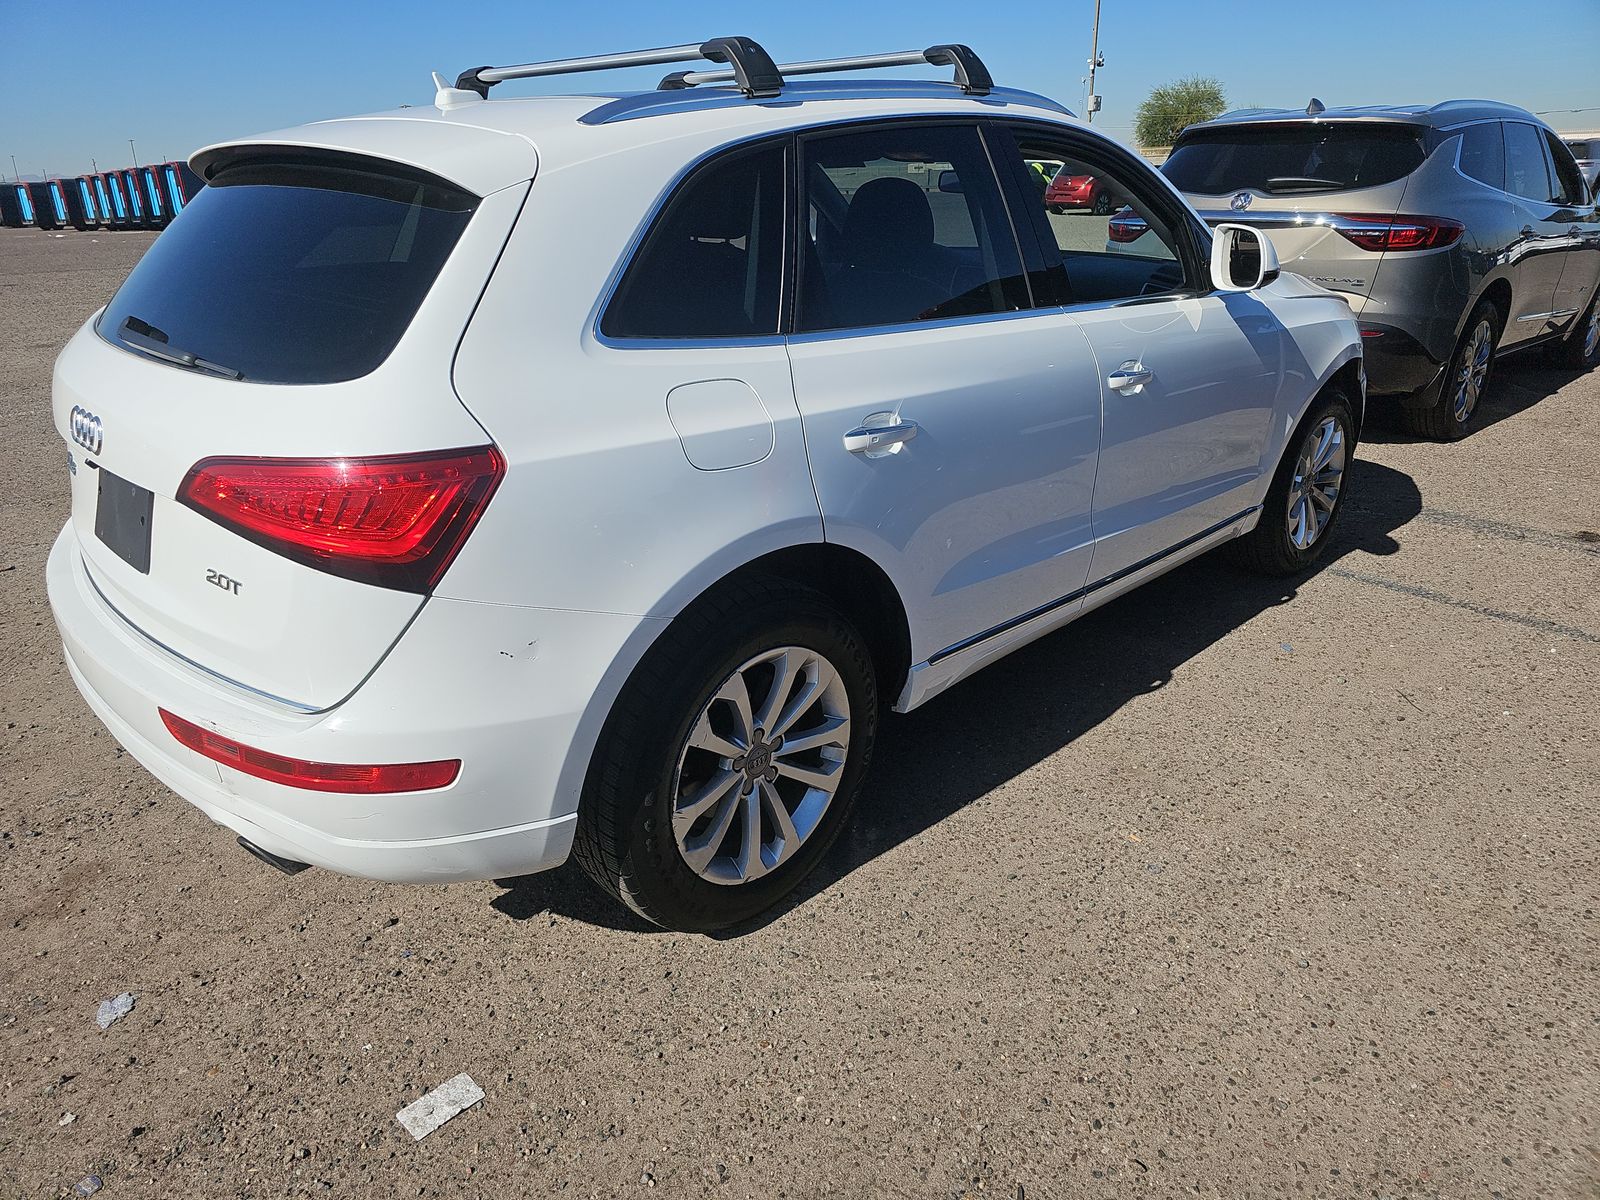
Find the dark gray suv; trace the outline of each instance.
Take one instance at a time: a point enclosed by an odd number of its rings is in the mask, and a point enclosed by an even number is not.
[[[1600,217],[1590,190],[1567,146],[1537,116],[1508,104],[1461,100],[1432,105],[1326,109],[1314,100],[1306,111],[1244,110],[1184,130],[1162,170],[1210,223],[1243,222],[1268,230],[1283,266],[1346,295],[1361,324],[1371,393],[1398,397],[1413,431],[1443,440],[1461,437],[1470,429],[1497,355],[1541,344],[1551,345],[1570,367],[1587,370],[1599,360]],[[1143,231],[1120,215],[1112,221],[1112,240],[1136,241]]]

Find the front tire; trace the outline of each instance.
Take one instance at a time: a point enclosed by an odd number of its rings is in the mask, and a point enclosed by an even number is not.
[[[1402,408],[1404,422],[1411,433],[1439,441],[1454,441],[1465,437],[1472,427],[1493,376],[1494,360],[1503,323],[1499,308],[1485,299],[1473,310],[1445,372],[1439,396],[1433,404],[1425,408]]]
[[[1561,367],[1585,373],[1600,364],[1600,290],[1597,290],[1587,309],[1578,319],[1571,333],[1560,344],[1556,353],[1556,360]]]
[[[582,797],[574,855],[595,882],[648,921],[685,932],[710,932],[741,923],[772,907],[811,871],[844,826],[868,768],[877,731],[878,701],[871,657],[860,634],[820,593],[785,581],[755,577],[719,587],[676,618],[629,679],[602,731]]]
[[[1269,488],[1258,523],[1251,532],[1229,544],[1230,556],[1240,565],[1256,573],[1272,576],[1290,576],[1307,570],[1323,555],[1342,507],[1346,483],[1355,448],[1355,425],[1351,401],[1342,388],[1330,385],[1313,405],[1295,432]]]

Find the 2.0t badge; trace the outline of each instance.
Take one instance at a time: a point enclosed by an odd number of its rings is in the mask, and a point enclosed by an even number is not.
[[[103,443],[103,432],[101,418],[81,406],[74,406],[70,413],[71,434],[74,441],[91,454],[100,454]]]

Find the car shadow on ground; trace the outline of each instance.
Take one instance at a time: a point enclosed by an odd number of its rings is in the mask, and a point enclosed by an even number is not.
[[[1186,565],[996,663],[909,715],[888,717],[882,725],[869,785],[848,825],[818,867],[777,908],[718,936],[737,937],[763,927],[874,858],[915,836],[1060,750],[1114,714],[1131,699],[1166,686],[1177,668],[1264,610],[1290,602],[1309,575],[1280,581],[1241,573],[1214,553]],[[1422,511],[1420,491],[1409,475],[1357,458],[1349,476],[1350,499],[1317,572],[1355,554],[1387,556],[1399,549],[1392,535]],[[555,915],[622,930],[656,929],[604,896],[571,861],[556,871],[499,882],[507,888],[491,905],[514,920]]]
[[[1552,365],[1538,347],[1497,362],[1488,390],[1467,440],[1477,436],[1491,426],[1534,407],[1553,394],[1582,377],[1582,372]],[[1377,444],[1411,444],[1430,440],[1405,430],[1398,399],[1374,398],[1369,403],[1367,418],[1362,434],[1363,440]]]

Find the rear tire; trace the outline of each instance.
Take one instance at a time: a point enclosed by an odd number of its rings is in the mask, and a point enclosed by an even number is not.
[[[1234,563],[1253,572],[1270,576],[1290,576],[1307,570],[1323,555],[1343,506],[1345,487],[1356,444],[1353,409],[1345,390],[1335,385],[1325,389],[1295,431],[1269,488],[1258,523],[1252,531],[1226,546]]]
[[[1477,305],[1470,316],[1444,373],[1439,396],[1432,405],[1424,408],[1401,408],[1405,425],[1413,434],[1439,441],[1458,441],[1471,430],[1493,377],[1495,356],[1503,323],[1501,312],[1491,301],[1484,300]]]
[[[772,907],[812,870],[842,829],[867,772],[876,735],[878,703],[872,660],[861,634],[822,594],[784,580],[752,577],[720,586],[676,618],[641,662],[614,705],[597,745],[580,803],[574,857],[595,882],[639,915],[661,926],[687,932],[710,932],[741,923]]]
[[[1101,191],[1096,194],[1093,201],[1092,211],[1094,215],[1102,216],[1110,214],[1113,210],[1112,199],[1109,192]]]
[[[1060,205],[1048,205],[1047,207],[1049,212],[1055,215],[1060,215],[1064,214],[1065,210],[1064,206]]]

